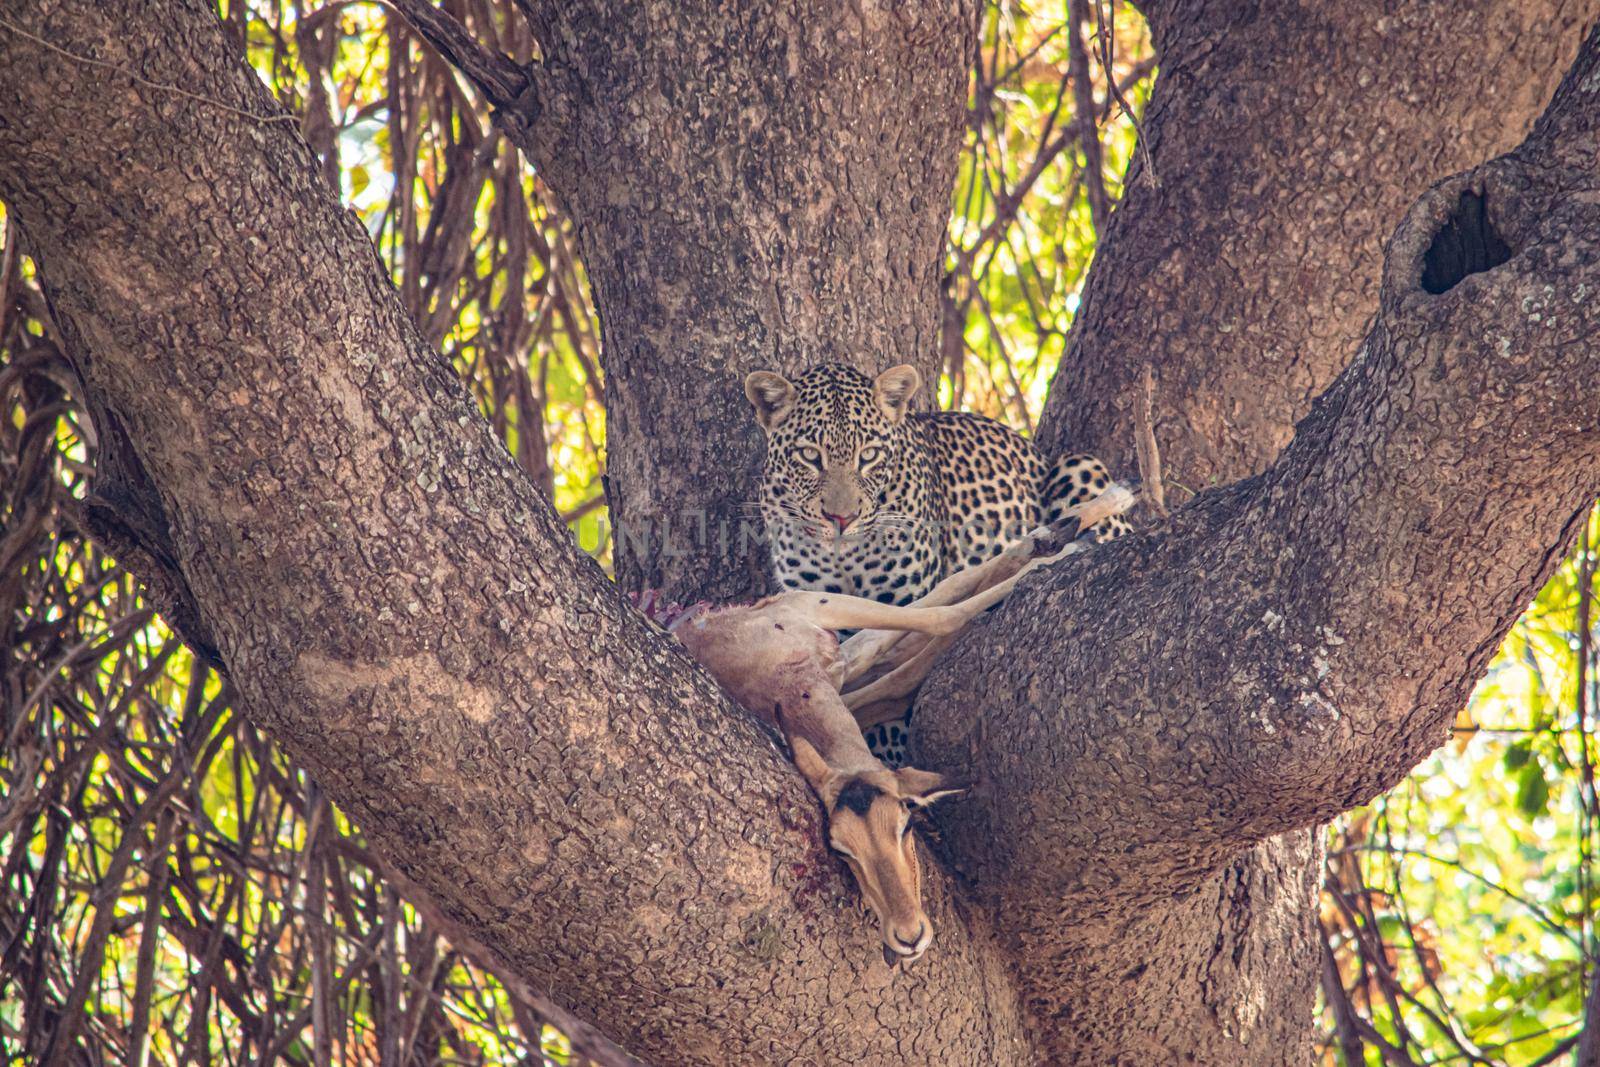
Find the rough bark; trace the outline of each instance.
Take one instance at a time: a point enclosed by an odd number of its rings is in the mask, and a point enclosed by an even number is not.
[[[1543,108],[1600,8],[1596,0],[1397,5],[1379,0],[1275,5],[1246,0],[1166,0],[1147,9],[1162,70],[1142,124],[1157,183],[1138,157],[1123,201],[1101,238],[1075,327],[1039,426],[1039,439],[1051,448],[1095,451],[1117,470],[1134,470],[1133,410],[1145,364],[1157,368],[1156,425],[1169,482],[1196,491],[1262,470],[1289,440],[1293,425],[1348,362],[1376,309],[1383,243],[1409,204],[1436,181],[1515,147]]]
[[[918,365],[931,389],[938,372],[938,282],[944,226],[965,115],[966,63],[977,21],[975,0],[837,6],[796,0],[625,3],[588,0],[540,6],[535,28],[544,54],[532,93],[503,112],[504,126],[542,170],[580,226],[581,249],[602,326],[608,426],[608,500],[618,529],[617,575],[624,588],[656,587],[675,597],[730,597],[766,587],[762,559],[737,537],[741,521],[759,531],[746,505],[753,497],[762,447],[741,388],[744,375],[759,368],[795,373],[826,359],[852,363],[871,373],[907,361]]]
[[[363,229],[327,192],[311,153],[247,67],[230,53],[209,4],[77,1],[0,10],[29,37],[0,27],[0,194],[20,219],[89,395],[125,429],[153,520],[139,524],[171,560],[246,708],[360,822],[376,849],[516,971],[650,1060],[663,1063],[922,1062],[945,1050],[964,1062],[1028,1063],[1012,990],[978,916],[956,911],[948,880],[934,876],[928,893],[940,951],[908,973],[890,973],[842,871],[821,842],[816,802],[774,743],[619,599],[477,415],[447,362],[425,345],[406,315]]]
[[[1159,365],[1168,468],[1182,485],[1231,480],[1264,467],[1290,435],[1292,420],[1346,362],[1376,303],[1381,238],[1404,206],[1430,182],[1515,144],[1540,109],[1581,38],[1577,25],[1600,8],[1593,0],[1520,9],[1485,4],[1444,16],[1438,8],[1343,5],[1335,11],[1296,7],[1263,19],[1255,5],[1218,2],[1149,6],[1164,69],[1144,125],[1163,186],[1134,179],[1127,208],[1118,212],[1092,272],[1069,356],[1048,407],[1042,436],[1051,447],[1087,444],[1132,470],[1131,401],[1146,363]],[[1132,915],[1085,955],[1109,972],[1145,968],[1176,977],[1147,997],[1153,1008],[1115,1030],[1098,999],[1121,1000],[1121,986],[1092,968],[1070,985],[1082,1019],[1108,1044],[1158,1035],[1201,1061],[1238,1060],[1245,1048],[1262,1063],[1303,1062],[1315,976],[1313,909],[1319,853],[1314,839],[1298,835],[1264,843],[1193,893],[1197,907],[1214,900],[1215,909],[1182,922],[1166,911]],[[571,63],[562,72],[580,83],[595,74]],[[626,323],[622,334],[649,333],[655,323]],[[649,263],[629,263],[636,276],[651,278]],[[1173,1002],[1192,1006],[1193,1018],[1172,1012]]]
[[[928,895],[940,939],[922,965],[891,976],[819,835],[815,803],[766,735],[731,709],[685,658],[643,626],[577,551],[406,318],[362,229],[329,198],[307,148],[224,44],[213,14],[200,2],[70,0],[4,13],[30,36],[0,30],[0,192],[20,217],[91,397],[120,422],[137,468],[151,566],[170,569],[251,712],[364,825],[376,847],[514,970],[660,1062],[1149,1062],[1156,1054],[1216,1058],[1231,1025],[1261,1043],[1260,1006],[1241,1002],[1204,967],[1203,935],[1237,948],[1263,989],[1293,964],[1258,939],[1228,938],[1261,897],[1298,894],[1305,863],[1231,868],[1263,837],[1312,825],[1397,779],[1433,744],[1496,640],[1557,558],[1568,527],[1600,483],[1599,257],[1594,123],[1600,112],[1600,36],[1594,37],[1530,151],[1424,197],[1393,241],[1382,313],[1359,358],[1308,419],[1294,445],[1262,476],[1204,496],[1156,528],[1033,581],[952,656],[920,718],[935,764],[980,768],[985,784],[947,820],[948,856],[964,877],[934,876]],[[1488,216],[1512,258],[1435,296],[1418,288],[1426,248],[1461,203],[1462,183],[1487,192]],[[1136,1042],[1132,1027],[1176,1015],[1212,1027],[1191,1047]],[[1146,972],[1105,951],[1116,929],[1150,937]],[[1093,980],[1133,989],[1119,1001],[1088,997]],[[557,93],[542,97],[550,122],[578,106]],[[1037,1013],[1025,1029],[1018,992]]]
[[[1067,355],[1052,389],[1039,434],[1052,447],[1092,448],[1122,470],[1134,470],[1134,411],[1146,366],[1158,368],[1158,431],[1168,478],[1190,490],[1247,476],[1270,464],[1315,396],[1344,367],[1377,306],[1382,246],[1394,219],[1428,184],[1515,145],[1539,112],[1600,5],[1592,2],[1438,7],[1359,3],[1283,9],[1263,18],[1258,4],[1227,2],[1142,4],[1155,35],[1163,70],[1142,124],[1153,167],[1146,174],[1138,158],[1126,197],[1101,239]],[[1106,934],[1123,951],[1098,954],[1108,972],[1144,969],[1176,977],[1164,1000],[1198,1007],[1196,1018],[1119,1011],[1117,988],[1092,970],[1070,984],[1078,1023],[1111,1045],[1119,1034],[1163,1034],[1204,1062],[1305,1063],[1315,976],[1316,843],[1299,834],[1265,842],[1194,893],[1198,899],[1230,902],[1224,918],[1198,920],[1199,931],[1175,940],[1168,911],[1134,913]]]
[[[1051,968],[1086,958],[1160,918],[1253,844],[1274,833],[1317,824],[1392,785],[1446,737],[1448,724],[1517,614],[1553,570],[1600,487],[1600,302],[1600,168],[1596,168],[1600,92],[1600,31],[1595,32],[1545,118],[1519,151],[1440,184],[1415,204],[1388,246],[1380,312],[1356,360],[1314,407],[1281,457],[1258,477],[1203,494],[1166,523],[1016,592],[981,638],[958,647],[930,682],[918,727],[933,766],[971,759],[989,785],[989,802],[955,817],[950,839],[963,872],[989,888],[1019,952],[1030,1007],[1059,1028],[1056,1047],[1092,1057],[1128,1047],[1139,1009],[1087,983],[1108,968]],[[994,648],[1034,665],[1024,676],[996,664]],[[995,812],[1030,812],[997,836]],[[1460,248],[1487,250],[1464,277]],[[1142,945],[1124,958],[1143,963]]]

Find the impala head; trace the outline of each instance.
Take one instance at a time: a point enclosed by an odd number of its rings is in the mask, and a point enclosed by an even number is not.
[[[932,925],[922,908],[920,871],[914,836],[910,831],[911,810],[964,790],[937,773],[908,768],[841,773],[830,767],[812,745],[797,736],[791,740],[796,765],[828,810],[829,845],[843,856],[863,896],[880,923],[885,959],[890,965],[919,959],[933,938]]]

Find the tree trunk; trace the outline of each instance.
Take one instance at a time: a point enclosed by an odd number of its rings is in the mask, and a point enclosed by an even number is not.
[[[588,0],[543,6],[535,27],[544,57],[534,80],[538,109],[513,110],[505,127],[547,176],[578,223],[582,251],[602,326],[608,426],[608,498],[617,531],[617,576],[624,588],[656,587],[679,599],[736,597],[766,591],[758,523],[751,510],[762,446],[741,387],[745,375],[760,368],[795,373],[828,359],[873,372],[904,362],[920,367],[929,397],[939,369],[939,279],[944,229],[965,119],[966,66],[977,24],[975,0],[846,7],[738,0],[636,4]]]
[[[448,366],[419,339],[360,228],[330,197],[300,136],[226,47],[213,12],[199,0],[63,0],[0,26],[0,195],[17,211],[101,429],[102,506],[224,665],[253,718],[312,770],[391,861],[512,970],[659,1063],[1297,1062],[1305,1032],[1277,1012],[1276,988],[1316,974],[1290,930],[1304,916],[1312,827],[1399,779],[1433,744],[1521,605],[1544,578],[1600,482],[1600,166],[1600,33],[1593,36],[1525,150],[1426,194],[1391,241],[1381,308],[1359,357],[1321,401],[1290,448],[1260,476],[1199,498],[1166,523],[1027,582],[932,678],[918,726],[932,765],[980,771],[978,795],[950,808],[927,893],[939,940],[916,968],[891,973],[820,835],[816,804],[770,739],[618,599],[475,414]],[[675,373],[713,369],[711,358],[627,346],[711,270],[725,251],[643,234],[657,295],[631,279],[632,233],[675,205],[626,206],[643,186],[618,181],[619,223],[580,213],[586,252],[617,274],[599,289],[608,340],[626,350],[609,388],[624,407]],[[838,292],[809,311],[828,259],[724,298],[797,346],[780,317],[812,315],[831,352],[876,339],[894,363],[913,353],[921,281],[841,252]],[[548,58],[504,120],[536,151],[566,145],[589,111],[640,108],[642,126],[677,121],[670,81],[597,98],[571,72],[649,67],[650,56],[607,52],[606,35],[635,29],[578,12],[540,25]],[[760,160],[826,150],[778,102],[752,88],[704,121],[749,123],[713,145],[767,138]],[[843,15],[732,6],[751,51],[788,19],[822,41]],[[905,64],[934,16],[870,12],[876,47]],[[739,62],[709,52],[682,59],[709,81]],[[688,564],[624,572],[694,588]],[[665,8],[638,16],[654,39],[679,40]],[[863,309],[855,326],[825,323],[842,303]],[[940,129],[949,101],[910,112]],[[1466,247],[1506,253],[1504,263],[1448,254]],[[629,438],[648,426],[642,413],[611,428]],[[776,227],[828,227],[792,211]],[[940,32],[968,33],[958,11]]]

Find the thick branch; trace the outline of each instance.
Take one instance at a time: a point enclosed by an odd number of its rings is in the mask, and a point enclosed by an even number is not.
[[[1150,14],[1162,69],[1142,124],[1160,186],[1135,172],[1096,252],[1072,338],[1040,424],[1039,439],[1052,450],[1094,450],[1120,475],[1134,469],[1134,420],[1144,365],[1157,367],[1156,428],[1175,505],[1199,490],[1263,470],[1289,440],[1293,424],[1346,365],[1376,311],[1383,240],[1409,204],[1434,182],[1514,147],[1540,112],[1600,9],[1600,0],[1539,0],[1531,5],[1479,0],[1442,7],[1363,0],[1265,9],[1247,0],[1162,0]]]
[[[1292,433],[1292,422],[1348,362],[1377,307],[1382,240],[1415,194],[1439,178],[1511,147],[1539,112],[1600,5],[1562,0],[1514,7],[1479,2],[1426,8],[1369,2],[1263,9],[1229,0],[1166,0],[1143,5],[1163,68],[1142,132],[1163,183],[1136,174],[1096,253],[1075,329],[1040,430],[1048,444],[1100,451],[1120,472],[1132,470],[1147,364],[1159,370],[1158,431],[1177,504],[1208,484],[1223,484],[1266,468]],[[1029,1002],[1052,1033],[1048,1042],[1085,1060],[1112,1059],[1157,1033],[1172,1042],[1143,1056],[1154,1063],[1181,1057],[1261,1067],[1304,1063],[1311,1055],[1307,1033],[1316,967],[1316,835],[1302,832],[1269,839],[1197,887],[1183,901],[1141,910],[1118,924],[1077,928],[1077,948],[1054,968],[1027,967]],[[1131,1001],[1121,976],[1149,970]],[[1174,1003],[1190,1013],[1174,1023]]]
[[[970,1062],[1030,1061],[1000,959],[936,874],[925,894],[940,942],[909,980],[892,980],[841,870],[821,842],[815,800],[770,740],[618,598],[491,434],[445,361],[419,339],[359,223],[329,196],[311,155],[250,71],[233,57],[207,2],[70,0],[27,16],[26,35],[0,30],[0,194],[25,228],[59,320],[70,323],[85,384],[98,409],[114,413],[160,503],[174,562],[252,718],[317,775],[391,862],[537,988],[608,1028],[645,1059],[667,1063],[912,1062],[926,1046],[956,1049]],[[75,56],[97,56],[102,77],[87,77]]]
[[[1163,526],[1065,567],[1012,597],[983,639],[960,645],[935,679],[917,723],[935,762],[975,761],[994,790],[988,809],[1031,813],[1004,833],[965,819],[955,842],[972,872],[1006,899],[1006,922],[1030,933],[1030,953],[1058,955],[1073,934],[1037,935],[1048,916],[1068,911],[1092,923],[1188,890],[1259,839],[1326,819],[1395,783],[1438,743],[1508,627],[1554,567],[1600,487],[1600,171],[1594,165],[1600,110],[1600,30],[1594,32],[1546,117],[1521,151],[1435,187],[1411,211],[1389,244],[1381,313],[1355,362],[1301,424],[1294,442],[1264,475],[1201,496]],[[1035,665],[1021,680],[994,662],[996,646]]]

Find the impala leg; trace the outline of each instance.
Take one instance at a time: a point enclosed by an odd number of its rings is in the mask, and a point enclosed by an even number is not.
[[[966,620],[957,631],[930,637],[918,643],[915,637],[902,641],[885,658],[899,660],[888,673],[859,688],[844,693],[846,704],[853,712],[876,702],[910,695],[919,687],[940,655],[952,644],[957,633],[979,615],[1006,598],[1021,578],[1035,568],[1086,550],[1081,544],[1073,543],[1053,556],[1032,561],[1016,574],[949,609],[961,612]],[[849,675],[848,668],[857,664],[846,664],[846,685],[861,674]],[[907,607],[906,611],[933,610]]]
[[[1074,541],[1078,534],[1106,518],[1126,512],[1138,498],[1122,485],[1112,485],[1097,496],[1067,509],[1055,523],[1036,529],[992,559],[949,575],[909,607],[928,607],[954,605],[999,582],[1012,577],[1031,562],[1036,561],[1043,552],[1053,554],[1061,547]],[[1068,520],[1076,520],[1075,529]]]
[[[1128,488],[1115,484],[1097,496],[1066,511],[1052,526],[1039,528],[992,559],[950,575],[907,608],[959,607],[971,618],[999,602],[1011,590],[1022,573],[1068,555],[1076,540],[1044,559],[1039,554],[1061,544],[1061,540],[1106,518],[1127,511],[1137,499]],[[904,634],[876,629],[863,629],[842,644],[840,657],[846,686],[882,662],[901,640]],[[1076,520],[1076,530],[1067,530],[1068,519]]]
[[[906,637],[905,631],[865,630],[857,633],[841,644],[840,663],[842,667],[842,684],[846,684],[862,676],[887,657]]]
[[[1059,559],[1073,551],[1075,546],[1071,545],[1051,557],[1032,560],[1011,576],[956,604],[930,607],[888,605],[866,599],[839,594],[792,591],[775,598],[783,607],[798,611],[814,624],[827,629],[889,630],[947,636],[957,632],[973,619],[1004,599],[1021,577],[1038,565]]]
[[[954,640],[953,635],[932,638],[918,653],[887,674],[858,689],[843,694],[846,705],[853,713],[870,709],[873,705],[906,697],[915,692],[932,668],[937,659]]]
[[[937,610],[954,610],[963,613],[969,621],[1001,602],[1009,595],[1021,578],[1038,568],[1087,550],[1082,542],[1072,542],[1050,556],[1032,559],[1014,573],[964,600],[948,609]]]
[[[915,635],[885,650],[882,657],[867,661],[864,656],[854,662],[841,664],[844,668],[844,686],[857,679],[869,668],[889,659],[898,660],[889,672],[856,689],[847,689],[841,694],[863,731],[884,720],[884,709],[898,705],[903,708],[931,671],[938,658],[954,641],[956,633],[919,638]],[[1084,548],[1074,544],[1048,559],[1036,560],[1016,574],[954,608],[965,614],[968,622],[1005,598],[1020,577],[1038,565],[1057,560]],[[857,654],[872,651],[866,646],[861,646]],[[905,635],[896,633],[888,636],[899,638]],[[908,611],[933,610],[909,608]]]
[[[930,642],[941,639],[927,634],[902,631],[868,631],[884,640],[880,643],[858,648],[859,659],[847,661],[841,656],[839,663],[842,679],[840,691],[864,684],[863,679],[871,681],[870,675],[884,675],[913,658]]]
[[[922,656],[923,650],[920,646],[902,655],[907,632],[926,634],[941,638],[955,634],[982,613],[1005,599],[1021,577],[1036,567],[1085,549],[1075,542],[1052,556],[1030,560],[1005,578],[960,602],[946,606],[923,607],[916,604],[903,607],[877,605],[881,610],[870,614],[876,621],[873,629],[864,629],[843,644],[840,659],[842,684],[847,685],[890,658],[903,662]],[[991,579],[1005,572],[997,567],[989,572]]]
[[[771,599],[774,606],[796,611],[813,624],[830,630],[851,629],[901,630],[935,634],[949,634],[959,629],[972,616],[961,606],[920,608],[895,606],[848,595],[807,591],[789,591]]]
[[[1014,575],[1024,567],[1031,558],[1035,543],[1031,535],[998,556],[981,564],[964,569],[946,578],[927,594],[907,606],[905,610],[920,610],[955,606],[974,593]],[[902,640],[908,627],[897,627],[892,629],[863,629],[841,644],[841,655],[846,683],[860,677],[885,659]]]

